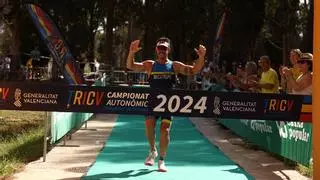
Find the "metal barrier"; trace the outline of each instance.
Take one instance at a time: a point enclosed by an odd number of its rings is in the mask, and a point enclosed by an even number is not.
[[[105,71],[99,71],[99,72],[103,78],[102,81],[105,81],[102,83],[108,85],[112,84],[116,85],[123,84],[148,84],[148,77],[147,73],[143,72],[124,71],[122,70],[109,71],[103,70]]]
[[[129,71],[128,73],[127,71],[127,76],[128,82],[132,83],[133,84],[148,84],[148,77],[147,73],[135,72]]]
[[[127,72],[118,70],[116,71],[111,72],[111,73],[114,78],[113,77],[113,81],[112,83],[116,84],[120,84],[127,83],[127,78],[126,73]]]
[[[48,68],[46,67],[32,67],[34,68],[27,69],[26,75],[26,79],[29,80],[46,80],[50,79],[48,71]]]

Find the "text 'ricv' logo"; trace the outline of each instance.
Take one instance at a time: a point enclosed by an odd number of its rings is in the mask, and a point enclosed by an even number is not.
[[[102,101],[103,98],[105,93],[104,92],[94,91],[82,91],[79,90],[75,91],[69,91],[69,94],[68,107],[73,105],[84,106],[97,106],[101,105]]]
[[[2,100],[2,101],[7,99],[9,92],[9,88],[0,88],[0,100]]]
[[[272,99],[268,99],[270,100],[265,100],[264,103],[265,112],[288,112],[292,110],[294,102],[294,100],[286,100]]]

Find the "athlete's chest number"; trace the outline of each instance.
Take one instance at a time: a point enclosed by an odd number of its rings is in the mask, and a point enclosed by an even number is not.
[[[167,108],[167,110],[172,113],[178,112],[183,113],[191,113],[193,109],[194,110],[199,110],[200,113],[204,113],[204,111],[208,108],[206,107],[207,97],[201,97],[195,104],[192,96],[184,96],[182,100],[181,99],[179,96],[175,95],[171,96],[168,101],[168,97],[162,94],[161,94],[157,96],[157,99],[160,99],[161,101],[153,110],[153,111],[158,112],[165,112]],[[184,102],[182,104],[181,100],[182,101]]]

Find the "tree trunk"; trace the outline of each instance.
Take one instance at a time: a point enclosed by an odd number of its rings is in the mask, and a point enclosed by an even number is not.
[[[180,38],[179,42],[176,42],[180,44],[179,51],[180,49],[179,56],[180,57],[182,61],[186,61],[187,60],[186,51],[186,47],[187,47],[185,39],[186,39],[185,36],[185,25],[183,21],[180,26]]]
[[[88,46],[88,56],[91,58],[90,61],[94,61],[92,60],[96,57],[94,55],[95,43],[94,45],[95,39],[95,33],[94,33],[90,34],[90,36]]]
[[[282,38],[283,43],[282,50],[282,59],[283,59],[282,63],[285,65],[289,65],[288,58],[288,37],[287,33],[283,33]]]
[[[107,11],[106,15],[107,17],[107,21],[105,29],[105,40],[104,55],[104,60],[103,60],[106,65],[110,65],[112,68],[116,63],[114,62],[113,53],[113,37],[114,19],[114,8],[115,4],[114,0],[108,0],[106,3],[106,7]]]
[[[18,74],[17,74],[20,67],[21,62],[20,61],[20,19],[20,13],[18,5],[15,6],[17,6],[14,13],[13,12],[12,25],[10,25],[10,30],[12,34],[12,43],[9,48],[9,54],[12,55],[10,67],[11,75],[10,79],[13,80],[15,80],[18,76]]]
[[[213,50],[215,42],[217,31],[217,24],[220,22],[216,22],[214,19],[216,18],[213,18],[210,28],[209,38],[207,51],[208,51],[207,53],[208,61],[211,62],[213,61]],[[211,17],[217,17],[217,13],[215,11],[216,7],[215,9],[215,2],[214,2],[212,7],[213,11],[211,11]]]
[[[133,34],[134,20],[133,15],[130,15],[130,17],[127,28],[128,28],[127,31],[128,33],[127,38],[128,40],[125,45],[125,50],[124,52],[125,56],[122,61],[121,64],[121,68],[122,66],[125,70],[126,68],[126,60],[128,53],[128,49],[130,45],[130,44],[134,39]]]
[[[88,56],[91,58],[90,61],[94,61],[92,60],[96,57],[94,57],[94,53],[95,43],[94,45],[95,40],[95,36],[96,32],[95,34],[93,24],[94,8],[94,5],[91,5],[92,9],[91,7],[90,13],[89,28],[89,36],[90,34],[88,45]]]
[[[301,48],[304,52],[313,52],[313,23],[314,5],[314,0],[311,0],[309,1],[310,5],[310,10],[308,15],[306,28],[303,35],[303,39],[302,43]]]
[[[150,56],[154,50],[153,51],[152,32],[153,29],[152,24],[154,20],[153,11],[154,7],[153,9],[152,1],[151,3],[150,0],[145,0],[145,8],[146,8],[144,17],[146,18],[145,21],[146,23],[145,28],[144,41],[143,48],[143,52],[142,59],[147,59],[154,58],[156,57],[150,57]]]

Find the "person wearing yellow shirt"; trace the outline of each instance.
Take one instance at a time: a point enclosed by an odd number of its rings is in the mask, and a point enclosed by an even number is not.
[[[271,67],[271,62],[269,57],[267,56],[261,56],[259,62],[262,71],[260,80],[258,81],[260,82],[253,82],[254,85],[255,83],[256,88],[259,88],[261,93],[279,93],[279,81],[277,72],[272,68]]]

